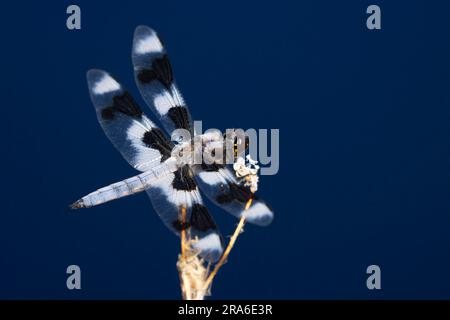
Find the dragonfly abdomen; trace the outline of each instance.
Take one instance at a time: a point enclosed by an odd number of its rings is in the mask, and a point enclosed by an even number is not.
[[[175,159],[171,158],[165,162],[148,170],[138,175],[132,177],[99,189],[83,197],[70,205],[71,209],[87,208],[105,203],[117,199],[133,194],[136,194],[149,188],[159,179],[175,171],[177,167]]]

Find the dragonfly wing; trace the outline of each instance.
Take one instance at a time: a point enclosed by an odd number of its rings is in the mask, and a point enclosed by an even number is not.
[[[262,200],[256,195],[251,193],[249,189],[238,182],[232,171],[224,165],[216,164],[211,165],[204,165],[196,167],[196,180],[203,193],[213,202],[218,206],[222,208],[226,211],[239,218],[244,215],[247,221],[254,224],[262,226],[267,226],[272,222],[274,214],[271,208]],[[252,197],[250,207],[246,209],[246,205]]]
[[[159,180],[146,190],[150,198],[154,208],[166,226],[178,235],[184,230],[190,233],[190,237],[197,240],[192,246],[199,251],[200,256],[209,261],[213,262],[218,260],[223,251],[223,239],[213,219],[204,205],[196,183],[191,170],[187,165],[180,168],[175,172]],[[183,219],[182,212],[182,208],[185,208],[185,218]]]
[[[123,88],[121,84],[105,71],[94,69],[88,71],[87,76],[87,80],[91,99],[95,107],[98,120],[106,135],[127,161],[135,168],[141,171],[146,171],[164,161],[170,157],[173,145],[159,128],[146,116],[130,94]]]
[[[138,26],[135,31],[134,36],[132,54],[132,59],[134,67],[136,83],[145,102],[160,120],[163,126],[167,131],[173,140],[177,138],[171,135],[175,129],[183,129],[188,130],[191,135],[193,134],[192,120],[185,102],[175,82],[171,65],[165,47],[155,31],[146,26]]]

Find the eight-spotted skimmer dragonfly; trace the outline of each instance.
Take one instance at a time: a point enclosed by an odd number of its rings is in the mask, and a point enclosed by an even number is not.
[[[221,256],[223,249],[223,239],[213,219],[204,205],[197,185],[215,204],[237,217],[245,215],[248,222],[263,226],[269,224],[273,218],[273,213],[269,207],[238,180],[233,172],[223,163],[208,163],[194,164],[181,160],[178,152],[173,151],[180,147],[173,139],[172,133],[177,129],[185,129],[194,136],[192,121],[187,107],[174,81],[172,70],[165,48],[155,31],[145,26],[140,26],[135,29],[133,44],[132,57],[137,85],[144,100],[160,121],[172,140],[167,137],[145,114],[129,93],[108,73],[98,69],[88,71],[87,80],[91,99],[95,107],[98,120],[108,138],[130,164],[143,173],[97,190],[83,197],[70,206],[74,209],[90,207],[145,190],[149,196],[154,208],[167,227],[179,235],[182,230],[189,228],[191,237],[196,240],[193,246],[205,260],[214,262]],[[227,139],[220,134],[202,134],[201,141],[203,149],[222,143]],[[180,210],[184,209],[185,219],[180,221]],[[244,208],[252,196],[251,206],[245,211]]]

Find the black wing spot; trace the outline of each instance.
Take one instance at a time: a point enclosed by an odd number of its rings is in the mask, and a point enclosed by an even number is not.
[[[144,136],[142,137],[142,141],[147,147],[151,148],[156,149],[160,152],[162,157],[161,162],[165,161],[167,159],[171,156],[171,152],[172,146],[171,142],[165,137],[163,132],[158,128],[153,128],[149,131],[145,132]]]
[[[168,89],[173,82],[173,77],[172,68],[169,60],[166,54],[159,58],[155,58],[152,63],[151,69],[142,69],[138,74],[138,80],[142,83],[149,83],[155,80],[159,81],[165,86],[166,86]]]
[[[220,204],[224,204],[229,203],[235,200],[241,203],[247,203],[247,202],[251,197],[255,200],[258,200],[257,196],[252,193],[248,187],[234,183],[229,183],[228,186],[229,186],[229,190],[227,192],[219,194],[216,198],[216,201]]]
[[[142,83],[149,83],[158,78],[157,77],[157,76],[153,70],[147,69],[142,69],[138,74],[137,76],[138,80]]]
[[[122,95],[117,95],[113,97],[113,101],[112,106],[102,109],[101,112],[102,119],[107,120],[113,120],[115,117],[115,113],[121,113],[131,117],[140,118],[143,113],[138,104],[137,104],[129,93],[125,91]]]
[[[169,109],[168,114],[168,116],[172,121],[174,123],[175,129],[181,129],[179,128],[185,129],[191,131],[189,114],[187,108],[182,106],[177,106]]]
[[[179,169],[174,173],[174,179],[172,183],[173,188],[176,190],[180,190],[189,191],[196,190],[197,186],[193,177],[192,171],[191,170],[187,164]]]
[[[197,230],[204,232],[205,232],[212,229],[217,229],[216,225],[205,206],[200,204],[194,204],[192,208],[191,216],[190,221],[190,225]]]
[[[187,222],[183,222],[179,220],[175,220],[177,221],[173,221],[172,224],[173,228],[179,232],[180,232],[189,228],[190,226],[191,225]]]
[[[216,172],[220,170],[218,169],[223,169],[225,166],[226,165],[217,163],[207,164],[203,162],[201,165],[202,170],[208,172]]]
[[[107,120],[113,120],[114,118],[114,111],[113,107],[108,107],[101,110],[101,115],[102,119]]]
[[[155,59],[152,64],[152,68],[158,76],[158,80],[159,80],[167,87],[171,85],[173,81],[173,77],[172,68],[169,60],[167,54],[166,54],[160,58]]]

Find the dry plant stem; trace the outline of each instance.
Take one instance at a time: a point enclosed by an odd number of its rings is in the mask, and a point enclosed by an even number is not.
[[[182,300],[203,300],[208,293],[207,291],[203,290],[203,283],[205,282],[209,268],[205,268],[202,261],[198,256],[196,251],[192,249],[192,240],[190,237],[189,230],[182,229],[181,234],[181,253],[178,258],[177,267],[179,273],[182,296]],[[186,208],[181,207],[181,221],[183,225],[186,223]]]
[[[243,215],[240,219],[239,223],[234,232],[227,247],[222,256],[216,265],[212,272],[211,272],[206,280],[204,287],[205,290],[209,289],[210,286],[214,278],[219,270],[226,261],[239,235],[242,231],[245,224],[245,216]],[[247,202],[244,210],[248,210],[253,200],[251,197]]]
[[[183,259],[185,258],[186,254],[186,232],[185,228],[182,228],[181,233],[181,254]],[[181,207],[181,220],[183,225],[185,224],[186,220],[186,209],[185,207]]]
[[[199,259],[198,254],[192,247],[192,243],[193,239],[190,240],[189,229],[181,231],[181,252],[177,264],[177,268],[179,272],[182,295],[182,300],[203,300],[205,296],[210,295],[210,287],[214,278],[217,274],[219,270],[226,261],[239,235],[242,231],[246,221],[245,216],[242,216],[223,254],[213,269],[209,274],[209,263],[206,269],[203,259]],[[181,222],[184,224],[186,220],[186,208],[182,207],[181,210]],[[252,203],[253,199],[251,197],[246,204],[244,210],[248,210]]]
[[[196,252],[186,247],[186,253],[185,258],[182,258],[180,253],[177,264],[177,268],[179,272],[181,291],[183,300],[203,300],[206,295],[209,295],[209,291],[205,291],[203,285],[206,279],[209,270],[205,268],[203,260],[199,259]]]

